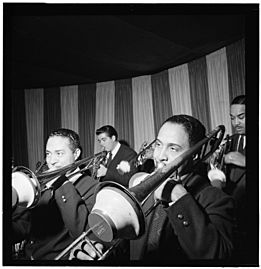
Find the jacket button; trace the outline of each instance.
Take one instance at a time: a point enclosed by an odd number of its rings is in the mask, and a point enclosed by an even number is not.
[[[67,201],[65,197],[66,196],[62,196],[62,201],[65,203]]]
[[[178,214],[177,216],[179,220],[180,218],[180,220],[184,218],[182,214]]]
[[[189,227],[189,222],[187,221],[183,221],[183,225],[187,227],[188,225]]]

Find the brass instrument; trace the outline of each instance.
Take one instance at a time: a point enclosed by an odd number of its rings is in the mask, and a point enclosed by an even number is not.
[[[52,180],[56,178],[66,174],[68,172],[72,172],[66,177],[69,179],[75,175],[83,172],[90,169],[102,160],[106,154],[105,152],[100,152],[91,157],[85,158],[74,163],[66,166],[62,168],[52,171],[39,172],[42,166],[37,169],[37,172],[33,172],[29,169],[23,166],[18,166],[13,168],[12,173],[12,207],[18,205],[27,208],[31,208],[38,204],[42,192],[50,188],[46,184]],[[74,172],[73,172],[77,167],[82,167]]]
[[[227,135],[225,139],[223,140],[218,148],[212,155],[209,160],[209,165],[210,169],[208,172],[208,177],[212,182],[216,180],[218,180],[222,182],[226,182],[226,178],[229,172],[228,165],[226,165],[225,160],[225,155],[233,151],[239,151],[239,147],[240,141],[245,135],[241,134],[236,134],[232,135]]]
[[[104,259],[115,246],[123,239],[135,239],[141,236],[145,230],[145,216],[149,214],[157,205],[159,203],[156,203],[144,213],[142,207],[148,196],[161,184],[168,178],[172,176],[183,163],[189,159],[193,158],[195,167],[199,162],[205,160],[217,149],[223,138],[225,131],[225,127],[220,125],[195,145],[168,164],[158,169],[137,185],[128,189],[117,183],[108,181],[100,183],[96,189],[96,201],[92,210],[88,218],[88,223],[91,231],[100,239],[105,242],[114,242],[110,248],[102,256],[97,249],[96,253],[100,260]],[[76,239],[67,249],[55,258],[59,259],[70,252],[78,243],[86,239],[87,232],[84,232],[81,236]],[[206,152],[208,147],[209,152]]]
[[[224,155],[229,151],[231,143],[231,139],[229,135],[227,135],[223,142],[219,145],[218,149],[214,152],[210,158],[209,163],[210,169],[208,172],[208,177],[211,182],[215,181],[216,180],[220,180],[221,182],[225,182],[226,180],[226,167],[224,161]]]
[[[95,159],[93,161],[94,164],[92,168],[92,178],[96,179],[94,180],[99,180],[99,177],[97,175],[98,170],[101,164],[105,165],[107,160],[107,152],[104,151],[104,156],[100,157],[101,156],[94,157]]]
[[[156,140],[155,138],[152,142],[147,145],[147,144],[148,143],[144,142],[138,154],[135,159],[135,165],[136,167],[143,164],[147,159],[153,159],[153,153]]]

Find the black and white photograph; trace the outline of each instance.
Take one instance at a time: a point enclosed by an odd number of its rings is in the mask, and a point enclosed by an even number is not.
[[[196,3],[51,3],[7,2],[2,4],[3,16],[3,108],[2,239],[2,266],[74,266],[195,267],[259,267],[259,262],[259,150],[258,119],[259,97],[259,4],[233,3]]]

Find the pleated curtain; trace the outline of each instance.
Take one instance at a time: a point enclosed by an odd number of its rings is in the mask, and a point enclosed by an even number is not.
[[[97,139],[95,134],[95,130],[103,126],[104,125],[110,125],[114,126],[114,120],[115,98],[115,86],[114,81],[110,81],[110,82],[97,83],[96,94],[96,103],[95,124],[95,129],[93,135],[95,137],[94,146],[94,153],[101,151],[100,145],[98,144]]]
[[[190,88],[189,81],[189,75],[188,66],[187,64],[183,64],[183,65],[169,69],[168,72],[169,76],[168,76],[170,88],[170,93],[172,109],[172,113],[173,115],[178,114],[183,114],[192,115],[191,100]]]
[[[78,119],[78,86],[76,85],[74,86],[65,86],[60,88],[60,92],[61,102],[60,101],[61,107],[61,127],[64,128],[70,129],[78,133],[79,132]]]
[[[44,140],[43,133],[44,135],[43,127],[43,123],[44,115],[43,111],[44,101],[44,96],[43,89],[25,89],[25,102],[27,129],[27,136],[28,152],[30,153],[28,156],[28,162],[29,168],[33,171],[35,171],[37,162],[43,162],[45,156],[44,151]]]
[[[150,142],[154,139],[163,121],[173,114],[186,114],[194,116],[204,124],[208,132],[220,124],[225,125],[227,134],[232,134],[229,112],[230,103],[235,96],[245,94],[245,44],[243,39],[239,41],[190,62],[154,74],[118,80],[82,85],[76,85],[38,89],[27,89],[12,95],[12,156],[16,165],[23,165],[28,166],[34,170],[36,163],[44,158],[44,143],[50,132],[62,127],[71,129],[79,133],[84,157],[88,157],[101,150],[95,134],[96,129],[108,124],[114,126],[118,132],[120,140],[124,140],[137,152],[144,141]]]
[[[151,76],[140,76],[142,77],[133,78],[132,81],[133,103],[133,116],[134,138],[134,148],[137,152],[140,148],[140,147],[144,141],[151,142],[155,137],[154,119],[153,108],[152,96],[151,81]]]
[[[230,116],[229,118],[230,112],[229,92],[228,87],[228,74],[227,67],[226,52],[224,48],[216,52],[210,54],[206,57],[208,77],[209,93],[209,105],[211,120],[210,119],[211,125],[211,129],[213,129],[217,126],[221,124],[225,125],[227,134],[231,134],[231,129]]]

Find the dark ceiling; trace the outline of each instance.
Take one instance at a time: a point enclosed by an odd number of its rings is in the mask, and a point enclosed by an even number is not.
[[[84,13],[89,5],[78,5],[77,13],[70,5],[61,6],[40,5],[34,6],[5,4],[4,9],[4,71],[8,72],[12,88],[35,88],[94,83],[99,82],[128,78],[155,73],[185,63],[209,53],[238,40],[245,36],[245,15],[241,12],[228,12],[235,9],[228,8],[219,10],[219,6],[199,12],[194,12],[199,6],[188,5],[184,8],[175,12],[166,12],[167,9],[173,11],[174,5],[164,7],[164,13],[160,8],[153,12],[141,12],[136,5],[125,5],[117,10],[118,5],[114,6],[117,12],[112,12],[112,4],[107,9],[103,6]]]

